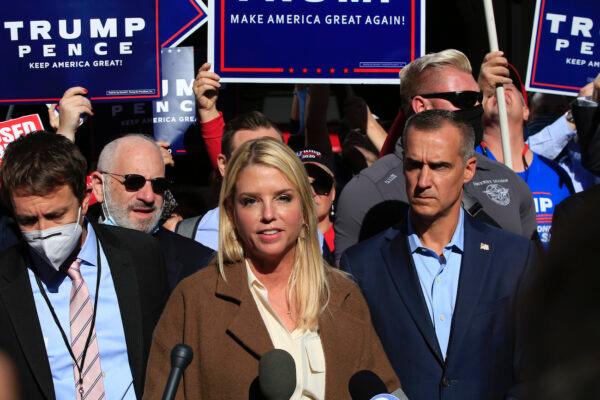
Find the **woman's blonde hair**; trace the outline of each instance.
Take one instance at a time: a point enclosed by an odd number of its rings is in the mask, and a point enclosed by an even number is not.
[[[297,240],[294,262],[288,284],[288,296],[291,304],[295,304],[298,315],[298,329],[314,329],[317,325],[319,315],[326,306],[329,298],[329,284],[326,271],[327,267],[322,257],[317,234],[317,221],[314,201],[307,174],[301,162],[288,146],[271,138],[265,137],[246,142],[237,149],[228,163],[221,188],[219,200],[220,213],[219,218],[219,239],[217,261],[220,274],[225,279],[225,265],[244,262],[244,250],[229,211],[233,205],[238,176],[247,166],[258,165],[274,168],[281,172],[297,191],[301,204],[304,224]]]

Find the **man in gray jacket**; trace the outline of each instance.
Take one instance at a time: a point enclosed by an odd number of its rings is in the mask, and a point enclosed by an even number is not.
[[[396,145],[394,153],[382,157],[351,180],[342,191],[337,206],[338,210],[335,225],[336,264],[347,248],[382,231],[400,221],[406,214],[408,200],[405,189],[401,140]],[[476,143],[480,143],[482,134],[481,121],[483,112],[480,89],[472,74],[471,66],[466,56],[459,51],[450,49],[424,56],[412,62],[401,71],[400,91],[403,111],[407,116],[430,109],[445,109],[459,114],[474,127],[476,134]],[[531,193],[525,182],[510,169],[499,163],[478,155],[475,177],[465,188],[463,207],[469,214],[488,223],[529,238],[533,237],[536,231],[535,209]]]

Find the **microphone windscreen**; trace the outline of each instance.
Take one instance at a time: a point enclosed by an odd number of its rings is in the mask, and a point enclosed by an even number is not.
[[[390,394],[384,393],[378,394],[371,398],[370,400],[409,400],[408,398],[401,388],[400,388]]]
[[[399,389],[398,389],[391,393],[393,395],[399,400],[409,400],[407,396],[400,387]]]
[[[171,352],[171,364],[172,368],[179,368],[184,369],[191,363],[193,356],[193,351],[191,347],[187,345],[183,344],[178,344],[174,346]]]
[[[352,375],[349,381],[348,387],[352,400],[370,400],[375,396],[382,393],[387,393],[387,387],[378,375],[369,370],[361,370]]]
[[[296,384],[296,367],[293,357],[286,351],[279,349],[275,349],[262,356],[259,362],[259,386],[264,397],[268,400],[289,400],[295,390]]]

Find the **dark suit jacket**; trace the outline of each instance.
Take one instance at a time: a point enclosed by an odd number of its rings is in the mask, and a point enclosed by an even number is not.
[[[165,258],[169,287],[171,291],[181,280],[208,265],[216,252],[196,241],[172,232],[160,226],[158,231],[153,235],[158,241]]]
[[[221,278],[215,265],[211,265],[181,282],[174,291],[156,328],[149,361],[144,399],[160,399],[170,370],[170,351],[176,343],[186,343],[193,348],[194,355],[191,363],[185,371],[177,396],[177,400],[226,399],[238,400],[260,398],[257,382],[259,360],[261,356],[274,348],[248,285],[246,270],[243,264],[226,266],[226,282]],[[348,387],[350,378],[360,371],[371,371],[379,377],[385,390],[393,391],[399,387],[399,383],[383,350],[371,323],[367,306],[356,285],[349,279],[336,273],[330,273],[330,301],[319,319],[319,331],[324,351],[326,370],[326,400],[347,400],[351,398]]]
[[[585,107],[575,104],[572,105],[572,111],[577,129],[577,133],[581,149],[582,161],[582,165],[595,175],[600,177],[600,106],[592,107]]]
[[[431,319],[426,305],[413,261],[409,253],[406,221],[373,238],[352,247],[345,252],[341,260],[341,268],[351,273],[361,288],[369,306],[376,331],[408,397],[413,400],[458,399],[501,399],[516,382],[515,366],[520,358],[519,342],[514,321],[515,298],[529,271],[535,251],[531,241],[479,222],[465,213],[464,226],[464,251],[462,259],[458,290],[446,360],[442,356]]]
[[[128,355],[136,394],[141,397],[145,376],[145,369],[153,331],[166,301],[167,293],[167,283],[163,256],[155,239],[146,234],[123,228],[93,224],[94,229],[103,249],[109,264],[117,295],[124,329]],[[20,378],[22,398],[28,400],[47,399],[52,400],[56,398],[45,346],[27,271],[27,247],[22,245],[12,247],[0,253],[0,336],[0,346],[14,361]]]

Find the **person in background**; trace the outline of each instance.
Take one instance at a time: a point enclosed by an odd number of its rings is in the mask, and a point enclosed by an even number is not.
[[[379,159],[370,167],[363,170],[346,185],[339,196],[335,225],[336,237],[336,262],[347,248],[388,228],[404,217],[408,201],[403,180],[401,139],[395,143],[394,152]],[[400,90],[403,114],[407,116],[431,109],[442,109],[454,112],[474,128],[477,143],[481,140],[482,94],[478,85],[473,77],[470,62],[464,54],[453,48],[436,53],[428,54],[413,61],[401,70]],[[529,238],[536,233],[535,211],[530,189],[512,170],[481,155],[475,155],[478,159],[475,178],[466,185],[463,200],[465,210],[483,221]],[[493,69],[489,74],[495,76]],[[387,135],[391,138],[397,135]]]
[[[454,113],[444,110],[429,110],[414,115],[408,120],[402,137],[404,153],[403,167],[410,207],[402,223],[348,249],[342,257],[340,266],[355,278],[367,300],[376,330],[407,395],[411,400],[462,399],[502,399],[519,383],[520,343],[514,310],[519,291],[524,288],[536,251],[532,241],[481,222],[468,215],[461,205],[465,184],[473,178],[476,168],[473,129]]]
[[[494,96],[495,90],[495,84],[503,83],[508,84],[512,82],[518,86],[529,109],[529,119],[523,132],[526,136],[526,143],[532,152],[554,161],[569,175],[575,191],[579,192],[595,184],[596,180],[593,174],[582,165],[581,147],[577,139],[577,129],[573,115],[572,108],[576,108],[579,101],[586,102],[592,94],[593,86],[591,82],[581,89],[574,105],[570,106],[570,97],[541,93],[535,93],[528,102],[519,74],[516,70],[500,52],[492,52],[484,58],[481,75],[485,75],[487,79],[480,79],[480,82],[488,81],[490,85],[483,85],[485,98]],[[509,82],[500,82],[500,79],[507,79]],[[495,75],[490,74],[489,70],[493,70]]]
[[[178,392],[179,399],[230,399],[255,398],[258,385],[252,383],[257,379],[260,357],[274,348],[283,349],[292,355],[296,368],[296,385],[291,399],[350,399],[349,382],[355,374],[368,371],[378,376],[389,391],[397,389],[399,385],[370,322],[369,312],[357,287],[341,272],[326,265],[321,257],[317,236],[317,222],[313,196],[304,167],[294,153],[278,140],[262,138],[247,142],[240,146],[229,161],[220,192],[220,214],[219,249],[217,263],[197,273],[178,286],[171,297],[155,333],[147,373],[146,399],[158,399],[169,374],[170,349],[177,343],[186,343],[192,347],[195,356],[184,373]]]
[[[0,172],[2,198],[11,208],[12,215],[22,234],[24,243],[0,252],[0,346],[13,360],[20,378],[20,391],[24,399],[98,399],[102,398],[133,399],[141,397],[151,336],[168,296],[166,269],[158,243],[150,236],[133,230],[97,224],[84,218],[88,208],[85,183],[87,162],[74,143],[60,135],[47,132],[35,132],[14,141],[7,147]]]
[[[211,63],[204,63],[199,69],[192,86],[196,101],[196,106],[198,117],[198,123],[201,135],[204,141],[212,167],[217,170],[219,164],[218,160],[219,156],[222,152],[221,145],[223,132],[225,125],[224,119],[222,114],[217,108],[218,92],[221,86],[219,75],[211,71]]]
[[[108,143],[100,154],[96,171],[92,173],[92,183],[94,196],[101,205],[102,215],[102,223],[133,229],[153,235],[158,241],[165,256],[169,285],[171,289],[182,279],[208,264],[214,254],[213,250],[195,241],[172,232],[159,225],[165,204],[165,197],[169,184],[165,176],[165,167],[159,146],[150,138],[144,135],[128,135]]]
[[[328,157],[316,150],[309,149],[305,149],[296,153],[305,166],[313,192],[317,214],[318,228],[324,238],[323,247],[323,257],[330,265],[334,265],[334,250],[335,252],[334,241],[335,234],[333,229],[334,203],[336,194],[335,179],[332,163]]]
[[[574,193],[572,183],[567,173],[554,162],[531,151],[524,141],[524,125],[529,116],[529,110],[519,89],[513,84],[506,84],[505,89],[510,138],[510,146],[514,171],[525,181],[530,188],[534,198],[536,214],[538,236],[543,246],[547,247],[550,242],[550,232],[554,207],[563,200]],[[477,149],[478,152],[493,160],[503,162],[502,151],[502,143],[497,101],[494,93],[484,99],[484,137]]]
[[[570,241],[569,230],[581,209],[590,209],[592,205],[599,204],[600,200],[600,185],[595,185],[581,192],[574,194],[557,205],[554,211],[552,223],[552,237],[551,246],[556,240],[558,243]],[[598,117],[597,111],[597,107],[591,104],[585,105],[572,105],[581,126],[586,135],[593,135],[593,121],[585,119],[593,117],[595,112]],[[581,101],[595,102],[600,105],[600,73],[594,82],[594,96],[590,99],[578,99]],[[600,135],[596,138],[587,138],[584,140],[594,141],[600,139]],[[585,231],[588,235],[590,231]],[[600,134],[600,131],[595,134]],[[581,133],[582,137],[585,134]]]
[[[593,82],[592,95],[588,97],[579,97],[572,105],[572,110],[573,118],[577,127],[578,137],[582,153],[582,162],[583,166],[596,176],[600,176],[600,72]]]

